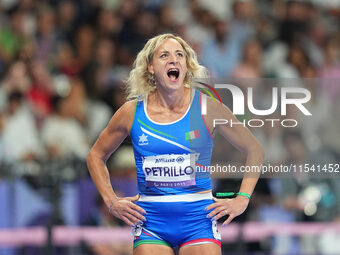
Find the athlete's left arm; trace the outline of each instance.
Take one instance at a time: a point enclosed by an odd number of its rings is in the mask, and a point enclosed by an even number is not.
[[[219,119],[228,120],[228,123],[235,123],[239,122],[229,109],[226,106],[214,103],[208,97],[207,104],[207,114],[205,117],[208,127],[213,133],[216,131],[223,135],[231,144],[246,155],[246,166],[250,167],[255,166],[255,169],[260,169],[264,159],[264,150],[257,140],[247,128],[240,124],[234,125],[224,124],[218,125],[214,124],[214,120]],[[207,215],[212,217],[216,220],[228,214],[230,215],[227,220],[222,224],[227,224],[232,221],[232,219],[244,212],[247,207],[250,199],[239,194],[235,199],[214,199],[215,203],[207,207],[207,210],[215,209]],[[241,184],[239,192],[245,193],[251,195],[254,189],[260,174],[250,173],[245,173]]]

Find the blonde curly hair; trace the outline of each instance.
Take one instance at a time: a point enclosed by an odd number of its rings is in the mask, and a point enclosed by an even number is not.
[[[190,87],[190,78],[203,78],[207,77],[207,73],[206,68],[202,66],[198,63],[197,56],[195,52],[181,37],[168,33],[169,34],[162,34],[154,37],[148,40],[143,49],[139,52],[135,61],[132,69],[127,80],[127,99],[129,100],[134,99],[141,96],[141,99],[145,99],[150,92],[156,89],[151,73],[149,73],[148,68],[149,63],[151,63],[154,54],[156,50],[165,40],[170,39],[175,39],[180,43],[184,50],[186,58],[186,62],[188,71],[184,80],[184,86]]]

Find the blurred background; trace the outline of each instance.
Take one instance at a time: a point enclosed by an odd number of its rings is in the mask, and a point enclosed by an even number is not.
[[[338,99],[340,92],[340,35],[340,0],[304,0],[295,1],[273,0],[189,0],[185,1],[147,0],[0,0],[0,255],[35,255],[46,254],[85,255],[132,254],[131,239],[123,223],[109,215],[88,174],[85,161],[89,149],[116,110],[125,102],[124,83],[136,56],[148,39],[161,33],[171,32],[180,35],[196,50],[200,63],[208,68],[212,77],[219,79],[255,79],[262,78],[319,80],[313,84],[306,82],[299,84],[311,90],[312,96],[309,106],[313,115],[312,122],[301,121],[297,128],[259,128],[251,130],[262,144],[266,153],[266,163],[277,164],[304,163],[311,159],[318,163],[340,163],[340,104]],[[223,254],[340,254],[340,178],[311,178],[300,176],[296,178],[280,178],[260,179],[246,213],[235,219],[233,224],[223,230]],[[131,143],[128,138],[108,162],[113,186],[120,196],[131,196],[137,193],[135,170]],[[231,147],[225,148],[217,138],[215,142],[214,160],[238,164],[244,160],[241,154]],[[238,191],[240,181],[217,176],[213,183],[216,191]],[[258,101],[265,107],[272,96],[266,86],[258,85],[262,90]],[[90,226],[100,227],[101,231],[109,229],[114,231],[104,235],[97,232],[84,238],[80,238]],[[60,226],[59,240],[55,231]],[[251,85],[241,83],[244,89]],[[28,230],[37,230],[36,235]],[[19,229],[24,232],[12,232]],[[72,228],[75,232],[66,232]]]

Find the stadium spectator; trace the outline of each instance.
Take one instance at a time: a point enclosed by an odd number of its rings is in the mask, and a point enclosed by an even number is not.
[[[3,130],[3,138],[5,157],[5,161],[12,163],[18,161],[22,161],[24,162],[33,160],[37,158],[42,155],[42,150],[41,145],[33,116],[28,107],[26,103],[22,93],[18,91],[12,91],[8,96],[8,106],[6,112],[5,122]]]
[[[52,101],[53,103],[54,114],[52,115],[45,121],[41,131],[43,141],[46,147],[48,154],[51,159],[71,159],[75,157],[84,160],[89,150],[89,144],[84,130],[80,124],[71,114],[69,110],[69,100],[66,98],[62,98],[59,96],[55,96]]]

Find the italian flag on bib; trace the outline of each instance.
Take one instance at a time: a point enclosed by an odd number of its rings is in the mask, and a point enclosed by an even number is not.
[[[189,141],[195,139],[199,137],[199,132],[198,130],[194,130],[192,131],[186,132],[185,135],[185,139]]]

